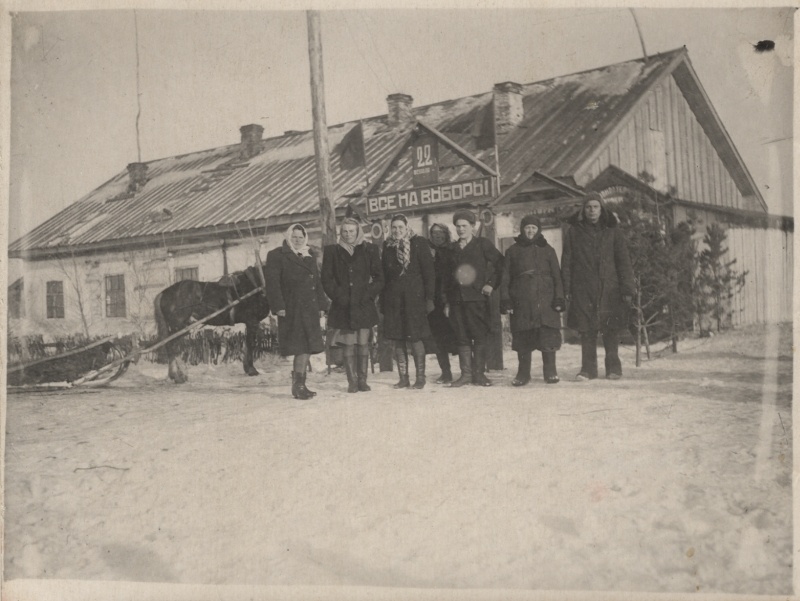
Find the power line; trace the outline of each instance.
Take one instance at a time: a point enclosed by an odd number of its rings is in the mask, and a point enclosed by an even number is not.
[[[364,13],[360,12],[359,11],[359,15],[365,23],[365,27],[374,48],[387,73],[391,82],[394,87],[394,91],[398,92],[400,91],[396,83],[393,78],[384,58],[377,45],[371,32],[371,27],[367,22],[367,18]]]
[[[364,62],[370,70],[379,86],[381,86],[387,94],[390,92],[369,62],[361,49],[358,39],[350,26],[349,22],[346,15],[342,12],[342,16],[349,31],[356,47]]]

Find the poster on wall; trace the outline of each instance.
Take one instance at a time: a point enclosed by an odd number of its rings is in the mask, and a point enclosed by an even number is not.
[[[433,136],[429,134],[423,134],[416,138],[413,144],[412,151],[412,165],[413,183],[414,187],[420,187],[438,183],[439,179],[438,152],[438,140]]]

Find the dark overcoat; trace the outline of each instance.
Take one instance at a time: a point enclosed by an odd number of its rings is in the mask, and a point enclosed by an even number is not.
[[[581,332],[592,331],[612,331],[628,327],[629,309],[621,297],[634,295],[635,287],[632,266],[623,232],[619,229],[617,217],[603,207],[598,224],[591,224],[583,217],[583,210],[569,219],[570,227],[564,239],[561,268],[565,295],[571,295],[568,311],[567,326]]]
[[[338,244],[326,246],[324,250],[321,276],[322,284],[325,292],[332,301],[328,315],[328,328],[355,330],[371,327],[378,324],[378,315],[375,301],[384,286],[384,280],[379,251],[377,247],[367,241],[355,246],[353,256]]]
[[[285,240],[282,246],[271,251],[267,255],[265,271],[269,305],[275,315],[282,310],[286,311],[286,317],[278,317],[279,339],[280,354],[286,356],[321,353],[324,349],[320,323],[319,312],[326,309],[328,302],[320,282],[317,260],[312,249],[312,256],[301,257],[292,250]]]
[[[435,277],[433,260],[427,240],[418,236],[413,236],[410,243],[410,262],[404,273],[397,254],[398,249],[385,242],[382,255],[382,261],[385,283],[381,297],[381,307],[383,314],[383,332],[386,339],[415,341],[431,336],[427,315],[426,302],[434,300]]]
[[[445,295],[449,303],[468,302],[485,302],[486,298],[481,291],[486,284],[490,285],[493,289],[497,289],[501,282],[503,257],[499,250],[486,238],[473,237],[467,245],[462,249],[457,241],[450,244],[450,276],[445,284]]]
[[[564,296],[560,269],[556,253],[540,233],[530,242],[521,237],[506,251],[501,289],[501,306],[514,310],[510,317],[510,326],[512,333],[524,331],[546,326],[559,329],[561,325],[560,314],[552,308],[556,299],[563,302]]]
[[[451,276],[452,264],[452,249],[448,246],[432,247],[433,253],[435,278],[434,297],[434,311],[428,314],[428,320],[436,348],[431,352],[438,352],[457,353],[457,347],[456,336],[449,319],[444,312],[444,307],[446,303],[445,285]]]

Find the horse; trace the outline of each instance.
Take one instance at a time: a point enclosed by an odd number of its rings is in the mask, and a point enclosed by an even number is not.
[[[205,282],[193,280],[180,280],[158,293],[154,300],[155,319],[160,340],[223,308],[238,298],[264,284],[263,267],[249,267],[241,272],[235,272],[216,282]],[[249,377],[260,374],[252,363],[259,323],[268,316],[270,311],[265,293],[256,293],[243,300],[237,305],[206,322],[209,326],[226,326],[242,323],[246,325],[245,350],[243,360],[244,371]],[[178,385],[189,380],[183,369],[178,346],[178,338],[166,344],[165,348],[169,359],[168,376]]]

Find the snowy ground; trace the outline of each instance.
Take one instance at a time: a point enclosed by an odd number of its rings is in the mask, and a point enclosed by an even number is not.
[[[152,581],[176,583],[601,590],[790,594],[792,568],[791,327],[746,329],[710,339],[684,341],[681,352],[634,367],[631,349],[623,350],[624,380],[571,383],[579,362],[579,348],[567,345],[558,355],[562,383],[550,387],[542,383],[538,356],[534,363],[535,381],[522,389],[509,386],[517,362],[509,352],[506,371],[492,373],[495,387],[450,389],[430,383],[423,391],[394,391],[394,373],[372,375],[373,393],[346,394],[344,374],[326,375],[319,356],[308,385],[320,394],[312,401],[295,401],[289,394],[289,363],[260,364],[263,375],[248,379],[237,366],[190,367],[190,383],[179,387],[167,382],[165,367],[142,362],[108,389],[10,396],[7,403],[5,578]],[[430,356],[427,369],[434,380],[439,372]]]

